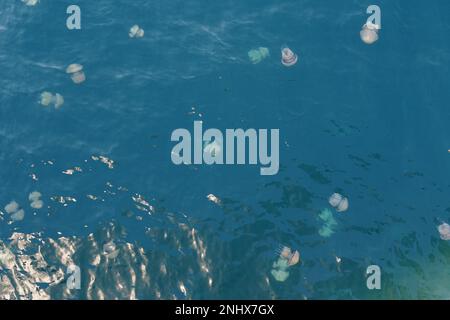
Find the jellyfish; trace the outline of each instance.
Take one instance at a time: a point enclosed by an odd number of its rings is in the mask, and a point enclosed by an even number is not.
[[[362,41],[367,44],[372,44],[378,40],[378,30],[380,29],[379,25],[371,23],[372,22],[368,22],[362,26],[362,30],[360,32],[360,36]]]
[[[23,209],[21,209],[16,212],[12,214],[11,213],[11,217],[10,215],[12,221],[20,221],[24,219],[25,213]]]
[[[36,201],[40,199],[42,195],[41,193],[37,191],[34,191],[30,193],[28,199],[31,201]]]
[[[446,223],[442,223],[442,224],[438,226],[438,230],[440,235],[440,238],[443,240],[450,240],[450,225]]]
[[[275,280],[280,282],[284,282],[289,276],[289,272],[284,270],[278,270],[274,269],[270,271]]]
[[[334,193],[330,196],[329,200],[329,204],[333,207],[337,207],[342,200],[342,195],[338,193]]]
[[[70,74],[71,76],[72,81],[76,84],[79,84],[85,81],[86,78],[84,73],[83,70],[83,66],[79,64],[72,64],[68,66],[66,70],[66,73]]]
[[[338,193],[334,193],[330,196],[329,200],[329,204],[337,210],[335,211],[342,212],[348,210],[349,204],[349,202],[347,198]]]
[[[135,25],[130,28],[129,35],[130,38],[142,38],[144,35],[145,31],[138,26],[139,25]]]
[[[43,202],[42,200],[36,200],[32,202],[31,202],[30,206],[35,209],[40,209],[42,208],[44,203]]]
[[[28,6],[34,6],[40,1],[38,0],[22,0],[23,3]]]
[[[298,56],[289,48],[287,47],[283,47],[281,51],[282,58],[281,61],[284,66],[288,67],[292,66],[296,64],[298,60]]]
[[[57,109],[63,105],[64,104],[64,100],[63,96],[58,93],[56,93],[54,97],[54,107]]]
[[[6,213],[11,214],[15,212],[19,209],[19,204],[15,201],[11,201],[10,203],[6,205],[4,209],[5,209]]]
[[[250,60],[253,64],[257,64],[259,63],[270,55],[269,49],[265,47],[258,47],[260,48],[250,50],[248,53],[248,56]]]
[[[287,262],[287,266],[292,266],[296,264],[300,261],[300,255],[298,251],[292,252],[290,248],[288,247],[283,247],[282,252],[281,250],[280,257],[282,258]]]
[[[44,106],[48,106],[52,103],[53,99],[53,94],[49,92],[45,91],[41,93],[40,98],[40,104]]]
[[[41,94],[39,103],[44,106],[48,106],[51,104],[53,104],[56,109],[57,109],[64,104],[64,100],[63,96],[58,93],[57,92],[54,96],[52,93],[46,91],[42,93]]]
[[[321,227],[318,232],[320,236],[325,237],[330,237],[334,232],[334,230],[337,225],[337,223],[333,216],[332,211],[327,208],[322,210],[320,214],[318,215],[319,219],[323,221],[324,223]]]

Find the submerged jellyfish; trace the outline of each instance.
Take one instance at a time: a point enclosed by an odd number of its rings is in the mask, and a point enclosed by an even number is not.
[[[289,272],[284,270],[278,270],[274,269],[270,271],[275,280],[280,282],[284,282],[289,276]]]
[[[379,25],[371,23],[372,22],[368,22],[362,26],[362,30],[360,32],[360,36],[362,41],[367,44],[372,44],[378,40],[378,30],[380,29]]]
[[[5,209],[6,213],[11,214],[15,212],[19,209],[19,204],[15,201],[11,201],[10,203],[6,205],[4,209]]]
[[[41,93],[40,98],[40,104],[44,106],[47,106],[51,104],[53,100],[53,94],[49,92],[45,91]]]
[[[23,3],[25,3],[25,5],[29,6],[33,6],[37,4],[40,1],[38,0],[22,0]]]
[[[296,264],[300,261],[300,255],[298,251],[292,252],[289,247],[283,247],[280,253],[278,260],[273,263],[271,273],[275,280],[282,282],[288,278],[289,274],[288,269]]]
[[[349,204],[349,202],[347,198],[338,193],[334,193],[330,196],[329,200],[329,204],[337,210],[335,211],[342,212],[348,210]]]
[[[66,70],[66,73],[70,74],[71,76],[72,81],[76,84],[79,84],[85,81],[86,78],[84,73],[83,70],[83,66],[79,64],[72,64],[68,66]]]
[[[281,61],[284,66],[288,67],[292,66],[296,64],[298,60],[298,56],[289,48],[287,47],[283,47],[281,51],[282,58]]]
[[[438,230],[440,235],[440,238],[443,240],[450,240],[450,225],[446,223],[442,223],[442,224],[438,226]]]
[[[35,209],[40,209],[42,208],[44,203],[43,202],[42,200],[36,200],[32,202],[31,202],[30,206]]]
[[[318,215],[319,219],[323,221],[324,223],[321,227],[318,232],[322,237],[330,237],[334,232],[334,230],[337,225],[337,223],[333,216],[332,211],[327,208],[322,210],[320,214]]]
[[[333,207],[337,207],[342,200],[342,195],[338,193],[334,193],[330,196],[329,200],[329,204]]]
[[[250,50],[248,53],[248,56],[250,60],[253,64],[257,64],[259,63],[270,55],[269,49],[265,47],[258,47],[260,48]]]
[[[11,217],[10,215],[12,221],[20,221],[24,219],[25,213],[23,209],[21,209],[16,212],[12,214],[11,213]]]
[[[138,25],[135,25],[130,28],[129,35],[130,38],[142,38],[144,35],[144,30],[139,27]]]
[[[39,103],[44,106],[48,106],[51,104],[53,104],[56,109],[57,109],[63,105],[64,104],[64,100],[63,96],[58,93],[57,92],[54,96],[52,93],[46,91],[42,93],[41,94]]]

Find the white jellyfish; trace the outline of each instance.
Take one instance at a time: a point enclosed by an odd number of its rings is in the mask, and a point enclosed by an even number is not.
[[[133,25],[130,29],[129,33],[129,37],[132,38],[142,38],[144,35],[144,30],[137,25]]]
[[[83,70],[83,66],[79,64],[71,64],[67,67],[66,72],[67,73],[71,75],[71,77],[72,81],[76,84],[79,84],[85,81],[86,78],[84,73]]]
[[[22,0],[23,3],[28,6],[34,6],[40,1],[38,0]]]
[[[12,221],[20,221],[24,219],[25,213],[23,209],[21,209],[16,212],[12,214],[11,213],[11,217],[10,215]]]
[[[450,240],[450,225],[446,223],[442,223],[442,224],[438,226],[438,230],[440,235],[440,238],[443,240]]]
[[[53,104],[56,109],[57,109],[63,105],[64,104],[64,100],[63,96],[58,93],[57,92],[54,96],[52,93],[46,91],[42,93],[41,94],[39,103],[44,106],[48,106],[51,104]]]
[[[269,49],[265,47],[260,47],[256,49],[252,49],[248,52],[248,56],[250,60],[253,64],[257,64],[259,63],[270,55]]]
[[[362,41],[367,44],[372,44],[378,40],[378,30],[380,29],[379,25],[371,23],[372,22],[368,22],[362,26],[362,30],[360,32],[360,36]]]
[[[329,200],[329,204],[333,207],[337,207],[338,205],[342,200],[342,195],[338,193],[334,193],[330,196]]]
[[[42,195],[41,193],[37,191],[34,191],[30,193],[28,199],[31,201],[35,201],[40,199]]]
[[[298,56],[289,48],[287,47],[283,47],[281,51],[281,55],[282,55],[281,61],[284,66],[288,67],[292,66],[296,64],[298,60]]]
[[[31,202],[30,206],[35,209],[40,209],[42,208],[44,203],[43,202],[42,200],[36,200],[32,202]]]
[[[64,104],[64,100],[63,96],[58,93],[56,93],[54,97],[54,107],[57,109],[63,105]]]
[[[329,198],[329,204],[337,210],[335,211],[342,212],[348,210],[349,206],[349,202],[347,198],[338,193],[333,193]]]
[[[19,204],[15,201],[11,201],[10,203],[6,205],[4,209],[5,209],[6,213],[11,214],[15,212],[19,209]]]
[[[343,198],[341,202],[340,202],[336,208],[336,211],[340,212],[344,212],[348,210],[349,204],[348,200],[347,198]]]
[[[52,103],[53,99],[53,94],[49,92],[45,91],[41,93],[40,98],[40,104],[44,106],[48,106]]]

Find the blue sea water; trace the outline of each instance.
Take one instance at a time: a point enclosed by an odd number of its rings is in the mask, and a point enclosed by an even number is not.
[[[450,298],[450,243],[440,239],[436,226],[450,220],[450,125],[450,76],[450,24],[445,13],[450,12],[449,1],[352,1],[238,0],[210,1],[41,0],[36,6],[25,6],[21,1],[0,1],[0,211],[13,199],[25,209],[25,220],[9,223],[5,211],[0,222],[0,239],[6,241],[13,232],[41,233],[43,237],[85,237],[113,221],[127,230],[122,239],[148,251],[151,284],[136,294],[139,299],[201,299],[367,299]],[[178,128],[192,129],[194,120],[203,120],[204,128],[280,128],[280,172],[273,176],[260,176],[258,166],[175,166],[171,160],[171,132]],[[328,196],[337,191],[347,196],[351,205],[346,213],[333,213],[338,227],[330,237],[320,237],[318,213],[329,207]],[[269,273],[282,245],[300,251],[301,262],[291,268],[287,281],[278,283]],[[382,26],[377,43],[369,46],[360,41],[359,32],[367,18],[366,9],[371,3],[381,6]],[[66,29],[66,7],[73,3],[81,7],[82,30]],[[43,90],[63,94],[66,103],[58,110],[37,103]],[[378,264],[382,271],[382,290],[367,290],[366,267]],[[64,70],[71,63],[82,63],[87,81],[74,85]],[[297,64],[289,69],[280,64],[282,45],[287,45],[300,56]],[[257,64],[251,64],[246,53],[256,47],[268,47],[271,56]],[[28,194],[36,189],[42,193],[45,207],[37,211],[29,207]],[[130,39],[127,33],[134,23],[146,30],[143,39]],[[111,168],[96,159],[101,155],[115,161]],[[206,198],[212,193],[222,201],[217,205]],[[82,169],[69,176],[61,172],[76,167]],[[144,199],[152,207],[139,205],[133,198]],[[160,271],[163,260],[169,272]]]

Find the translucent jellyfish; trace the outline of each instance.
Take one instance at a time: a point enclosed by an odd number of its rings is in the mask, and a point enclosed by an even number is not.
[[[287,266],[292,266],[296,264],[300,261],[300,255],[298,251],[292,252],[290,248],[288,247],[283,247],[282,252],[281,250],[280,257],[282,258],[287,262]]]
[[[372,44],[378,40],[378,30],[381,28],[376,24],[375,24],[368,22],[362,26],[362,30],[360,32],[360,36],[362,41],[367,44]]]
[[[343,196],[341,194],[337,193],[333,193],[330,197],[329,200],[329,204],[333,207],[337,207],[342,200]]]
[[[34,6],[40,1],[38,0],[22,0],[23,3],[25,3],[25,5],[30,6]]]
[[[24,219],[25,213],[23,209],[20,209],[20,210],[14,213],[10,216],[12,221],[20,221]]]
[[[138,26],[139,25],[135,25],[130,28],[129,35],[130,38],[142,38],[144,35],[145,31]]]
[[[349,206],[349,202],[347,198],[338,193],[335,193],[331,195],[329,199],[329,204],[337,210],[335,211],[342,212],[348,210]]]
[[[32,202],[31,202],[30,206],[35,209],[40,209],[42,208],[44,203],[43,202],[42,200],[36,200]]]
[[[253,64],[257,64],[259,63],[270,55],[269,49],[265,47],[258,47],[260,48],[250,50],[248,53],[248,56],[250,60]]]
[[[280,282],[284,282],[289,276],[289,272],[284,270],[278,270],[274,269],[270,271],[275,280]]]
[[[349,204],[348,200],[347,198],[343,198],[341,202],[340,202],[336,208],[336,211],[340,212],[344,212],[348,210]]]
[[[323,225],[321,227],[318,232],[322,237],[330,237],[334,232],[334,230],[337,225],[337,223],[333,216],[332,211],[327,208],[322,210],[320,214],[318,216],[321,221],[323,221]]]
[[[85,81],[86,78],[84,73],[83,70],[83,66],[79,64],[72,64],[68,66],[66,70],[66,73],[70,74],[71,76],[72,81],[76,84],[79,84]]]
[[[11,201],[10,203],[6,205],[4,209],[5,209],[6,213],[11,214],[15,212],[19,209],[19,204],[15,201]]]
[[[57,109],[63,105],[64,104],[64,100],[63,96],[58,93],[56,93],[54,97],[54,107]]]
[[[41,193],[37,191],[34,191],[30,193],[28,199],[31,201],[35,201],[40,199],[42,195]]]
[[[442,224],[438,226],[438,230],[440,235],[440,238],[443,240],[450,240],[450,225],[446,223],[442,223]]]
[[[42,93],[41,94],[39,103],[44,106],[48,106],[51,104],[53,104],[56,109],[57,109],[63,105],[64,104],[64,100],[63,96],[58,93],[57,92],[54,96],[52,93],[46,91]]]
[[[281,51],[282,58],[281,61],[284,66],[288,67],[292,66],[296,64],[298,60],[298,56],[289,48],[287,47],[283,47]]]
[[[40,98],[40,104],[44,106],[49,106],[53,101],[53,94],[49,92],[45,91],[41,93]]]

